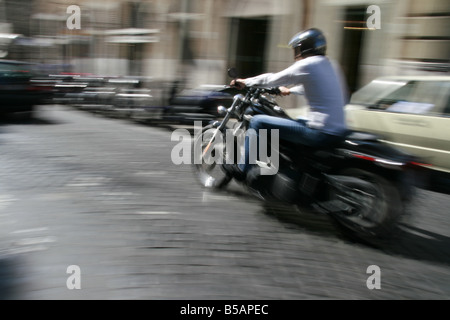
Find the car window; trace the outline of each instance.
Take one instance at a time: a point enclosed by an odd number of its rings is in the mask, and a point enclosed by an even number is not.
[[[410,99],[411,102],[419,103],[424,104],[433,104],[433,108],[432,108],[426,113],[442,114],[446,104],[449,93],[450,87],[450,81],[421,81],[417,83],[417,87]]]
[[[404,81],[398,81],[378,79],[371,82],[354,93],[353,94],[350,101],[350,104],[362,105],[367,106],[373,106],[380,98],[390,94],[390,93],[394,92],[400,88],[401,89],[407,83]]]
[[[25,76],[29,76],[32,74],[32,70],[29,65],[16,64],[8,63],[0,63],[0,76],[16,77]]]
[[[444,109],[443,114],[444,116],[449,117],[450,117],[450,91],[449,94],[447,96],[447,103]]]
[[[445,94],[443,99],[442,115],[448,117],[450,117],[450,81],[447,81],[445,84],[446,89],[444,90]]]
[[[400,102],[406,102],[411,100],[411,97],[417,85],[416,81],[412,81],[407,83],[403,86],[386,95],[380,95],[375,103],[370,108],[381,110],[386,110],[390,108]]]
[[[0,72],[3,73],[16,71],[18,68],[18,66],[14,64],[4,63],[0,63]]]
[[[450,88],[450,81],[414,81],[407,84],[399,89],[384,97],[375,103],[372,108],[379,110],[384,110],[390,112],[396,112],[414,114],[441,115],[445,106]]]

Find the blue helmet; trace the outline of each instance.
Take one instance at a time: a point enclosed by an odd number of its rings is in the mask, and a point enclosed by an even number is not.
[[[293,36],[288,45],[295,50],[295,57],[305,57],[315,55],[326,55],[326,46],[327,46],[325,37],[320,29],[312,28],[304,31],[300,32]]]

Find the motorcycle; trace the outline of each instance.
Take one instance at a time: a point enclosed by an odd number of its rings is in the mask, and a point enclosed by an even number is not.
[[[322,148],[315,148],[280,140],[276,149],[271,152],[278,152],[279,158],[277,171],[273,174],[261,174],[262,170],[272,168],[270,162],[259,159],[248,173],[243,184],[253,194],[264,201],[292,205],[302,208],[306,207],[316,213],[328,215],[345,235],[357,240],[376,245],[392,238],[414,193],[417,175],[421,172],[422,165],[416,157],[394,148],[382,142],[379,136],[370,133],[349,130],[332,144]],[[257,114],[263,114],[290,119],[290,117],[276,101],[276,96],[280,93],[278,88],[247,87],[243,92],[235,94],[231,108],[218,107],[218,113],[223,117],[202,128],[194,138],[193,156],[199,158],[194,167],[195,176],[203,187],[215,189],[225,188],[235,177],[226,167],[231,156],[233,165],[237,165],[239,159],[238,154],[244,147],[243,143],[251,118]],[[224,86],[224,91],[235,92],[236,88]],[[229,70],[229,75],[235,79],[235,70]]]

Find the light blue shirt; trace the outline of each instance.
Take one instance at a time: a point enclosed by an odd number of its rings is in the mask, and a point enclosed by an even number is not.
[[[344,108],[346,101],[345,87],[337,71],[333,66],[329,59],[325,56],[318,55],[305,58],[296,62],[289,67],[277,73],[268,73],[245,79],[246,86],[257,86],[266,87],[293,86],[291,92],[297,94],[304,94],[309,104],[310,108],[308,115],[308,126],[330,134],[338,135],[343,133],[347,128],[345,121]]]

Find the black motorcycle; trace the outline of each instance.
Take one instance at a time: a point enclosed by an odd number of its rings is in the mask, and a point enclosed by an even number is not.
[[[246,180],[242,182],[252,193],[265,201],[311,208],[315,212],[329,215],[345,234],[361,241],[376,244],[393,236],[399,221],[406,210],[406,206],[411,199],[416,185],[416,177],[422,167],[417,158],[394,148],[382,142],[378,136],[369,133],[350,131],[325,148],[313,148],[280,140],[276,150],[271,151],[279,153],[278,167],[275,174],[261,174],[262,170],[270,170],[272,164],[264,159],[259,159],[247,175]],[[249,122],[255,114],[264,114],[278,117],[291,118],[277,103],[274,97],[280,93],[278,88],[247,87],[244,94],[236,94],[230,108],[219,107],[218,111],[223,117],[203,128],[195,137],[193,143],[193,153],[195,173],[202,186],[217,189],[224,188],[233,178],[233,174],[225,167],[231,163],[238,164],[239,153],[244,151],[243,136],[248,128]],[[224,86],[224,91],[232,92],[235,88]]]

